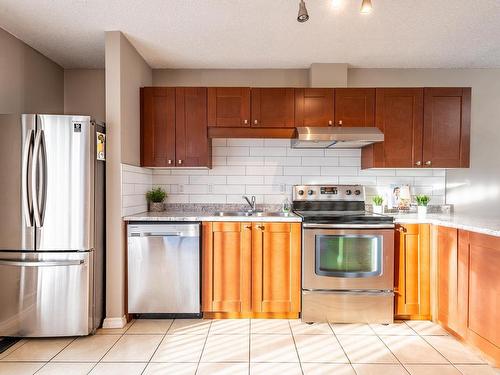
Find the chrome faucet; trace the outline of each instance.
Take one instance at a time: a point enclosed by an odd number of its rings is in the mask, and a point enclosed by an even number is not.
[[[249,211],[254,212],[256,211],[256,197],[252,195],[250,200],[247,196],[244,196],[241,198],[245,199],[248,204],[251,208]]]

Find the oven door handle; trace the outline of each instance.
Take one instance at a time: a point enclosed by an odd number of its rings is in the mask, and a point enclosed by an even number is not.
[[[322,229],[340,229],[338,228],[345,229],[394,229],[396,225],[392,224],[323,224],[307,223],[303,223],[303,228]]]

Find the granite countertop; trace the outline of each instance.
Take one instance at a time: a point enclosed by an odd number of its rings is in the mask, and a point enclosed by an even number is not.
[[[286,216],[214,216],[215,212],[197,212],[175,211],[166,211],[162,212],[145,212],[127,216],[122,219],[128,221],[226,221],[224,222],[233,221],[256,222],[302,222],[301,217],[291,213]]]
[[[443,226],[466,230],[500,237],[500,220],[491,218],[486,218],[475,216],[460,214],[453,214],[431,213],[421,217],[416,214],[408,213],[410,214],[403,213],[398,214],[388,214],[395,218],[395,223],[405,224],[406,223],[426,223]]]

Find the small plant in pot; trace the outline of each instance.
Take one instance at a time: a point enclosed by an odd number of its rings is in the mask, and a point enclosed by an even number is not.
[[[382,214],[383,212],[383,197],[378,195],[372,198],[373,206],[373,212],[378,214]]]
[[[151,190],[146,193],[146,197],[149,205],[149,211],[154,212],[160,212],[165,210],[165,208],[164,201],[167,196],[167,194],[164,189],[160,188],[162,187],[158,187]]]
[[[417,207],[417,211],[420,216],[426,215],[427,211],[427,206],[430,200],[430,197],[426,195],[416,195]]]

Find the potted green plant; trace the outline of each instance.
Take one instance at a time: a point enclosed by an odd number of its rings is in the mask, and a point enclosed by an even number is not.
[[[373,212],[378,214],[382,214],[383,212],[383,197],[378,195],[372,198],[373,206]]]
[[[430,197],[426,195],[416,195],[417,207],[417,211],[419,216],[425,216],[427,212],[427,206],[430,200]]]
[[[148,202],[149,206],[149,211],[154,212],[160,212],[165,210],[165,208],[164,201],[167,196],[167,194],[164,189],[160,187],[156,187],[146,193],[146,198]]]

